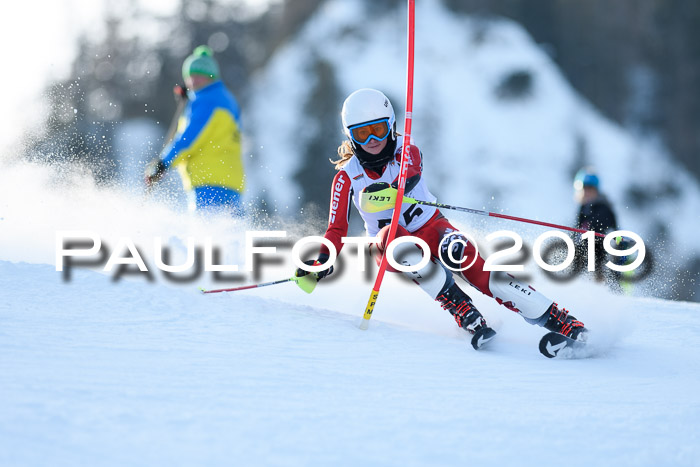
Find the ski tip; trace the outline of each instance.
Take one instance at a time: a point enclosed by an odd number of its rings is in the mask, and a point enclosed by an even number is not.
[[[539,350],[542,355],[548,358],[555,358],[558,351],[558,350],[553,352],[547,348],[551,345],[546,339],[542,338],[539,343]]]
[[[576,351],[582,349],[586,346],[585,342],[580,340],[575,340],[553,331],[544,335],[539,342],[539,350],[541,354],[548,358],[553,358],[557,357],[562,358],[579,358],[583,355]]]
[[[484,345],[493,339],[497,335],[496,331],[486,325],[480,329],[476,331],[471,340],[471,344],[474,349],[477,350],[481,349]]]
[[[200,287],[197,289],[201,292],[200,293],[204,294],[208,291],[202,287]]]

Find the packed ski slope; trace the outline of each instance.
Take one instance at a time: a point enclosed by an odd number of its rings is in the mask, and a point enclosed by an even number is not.
[[[342,268],[308,296],[291,283],[233,294],[200,295],[196,286],[226,286],[207,275],[177,286],[154,270],[151,281],[137,274],[115,279],[115,274],[78,268],[66,282],[55,268],[55,233],[62,229],[89,229],[112,246],[118,236],[129,236],[141,247],[147,264],[152,267],[152,237],[161,235],[173,248],[173,265],[182,260],[184,237],[210,235],[225,250],[224,264],[239,264],[240,232],[252,228],[234,220],[200,220],[120,192],[95,188],[38,167],[16,166],[0,173],[0,430],[0,465],[555,465],[696,465],[700,450],[700,305],[612,295],[604,288],[585,279],[555,284],[532,272],[534,286],[570,309],[591,328],[595,357],[579,360],[547,360],[536,349],[542,330],[525,324],[518,316],[472,290],[477,305],[500,334],[489,348],[477,353],[449,316],[414,286],[392,275],[386,277],[369,331],[360,331],[357,326],[370,292],[374,272],[358,273],[351,249],[344,250]],[[279,262],[263,263],[261,275],[235,284],[286,277],[293,269],[282,247]],[[299,234],[299,226],[287,226],[290,236]]]
[[[126,281],[114,284],[109,276],[81,270],[66,284],[52,266],[2,261],[0,265],[0,288],[3,292],[0,335],[0,465],[555,465],[565,460],[567,465],[698,465],[700,404],[700,305],[605,296],[595,320],[591,310],[581,310],[580,316],[609,327],[592,329],[621,339],[613,345],[607,341],[594,359],[551,361],[537,353],[538,331],[504,309],[485,307],[489,318],[498,317],[499,336],[486,351],[474,352],[463,334],[436,310],[396,307],[403,295],[419,298],[417,290],[388,282],[369,331],[358,330],[360,288],[340,287],[333,302],[306,295],[291,284],[232,295],[201,295],[194,289]]]

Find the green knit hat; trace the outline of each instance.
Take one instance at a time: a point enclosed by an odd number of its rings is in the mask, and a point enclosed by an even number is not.
[[[220,72],[219,67],[216,61],[213,57],[213,52],[211,48],[205,45],[201,45],[194,49],[193,53],[185,59],[182,68],[182,73],[184,80],[194,74],[206,76],[213,79],[218,79]]]

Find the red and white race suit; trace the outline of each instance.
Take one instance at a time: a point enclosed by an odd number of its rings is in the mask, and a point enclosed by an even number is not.
[[[382,182],[392,183],[398,180],[401,158],[402,138],[398,137],[395,158],[385,166],[381,174],[363,168],[356,157],[352,157],[334,177],[332,188],[328,228],[324,236],[333,243],[337,252],[341,251],[343,244],[341,239],[347,235],[350,203],[351,198],[365,223],[368,236],[384,236],[393,214],[393,209],[375,213],[371,213],[361,210],[360,197],[362,190],[373,183]],[[553,302],[528,285],[522,284],[513,278],[501,274],[496,280],[496,275],[484,270],[484,261],[469,241],[463,253],[463,266],[470,263],[475,259],[473,266],[458,274],[481,292],[495,299],[500,303],[530,319],[539,318]],[[429,245],[433,259],[438,262],[440,256],[440,243],[444,237],[459,231],[434,207],[407,203],[403,203],[396,236],[412,235],[421,238]],[[411,146],[407,172],[407,186],[411,190],[406,192],[406,196],[424,201],[435,202],[436,198],[428,189],[422,177],[422,156],[417,146]],[[320,253],[328,254],[328,249],[322,245]],[[380,250],[384,246],[380,242]]]

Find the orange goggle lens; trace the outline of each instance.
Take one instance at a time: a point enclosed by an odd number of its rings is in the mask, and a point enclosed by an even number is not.
[[[382,119],[380,120],[374,121],[350,127],[349,128],[352,139],[357,143],[361,145],[367,144],[371,138],[380,141],[384,140],[389,135],[389,124],[388,119]]]

